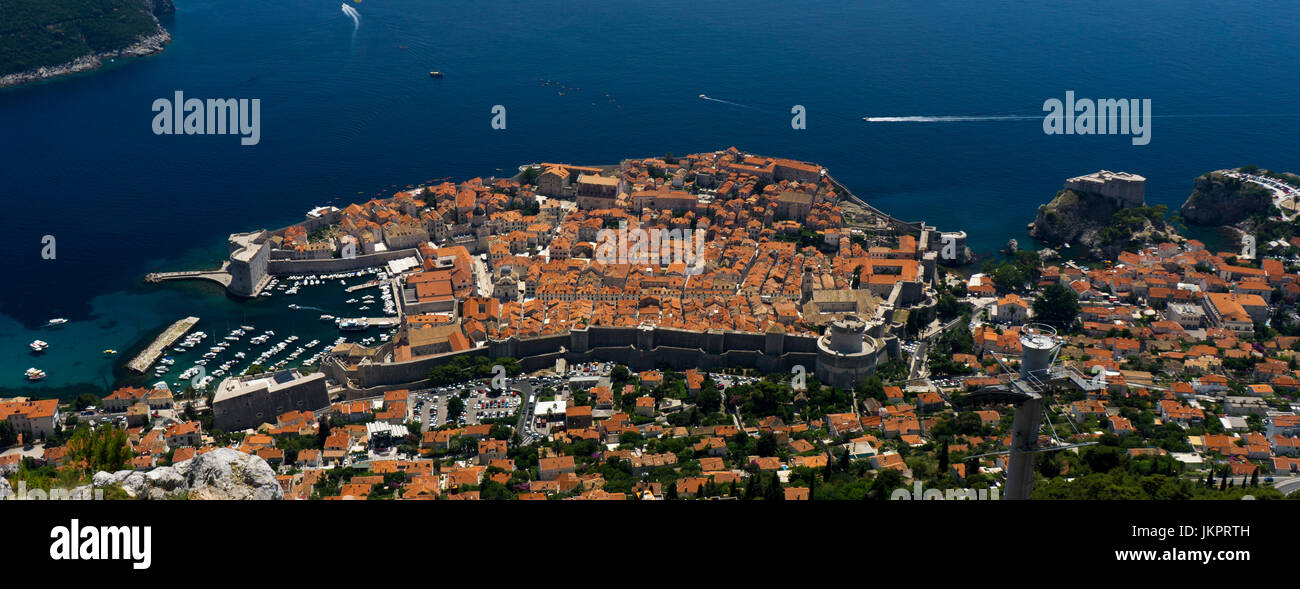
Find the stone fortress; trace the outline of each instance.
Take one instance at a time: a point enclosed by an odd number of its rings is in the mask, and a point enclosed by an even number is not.
[[[1139,175],[1125,172],[1114,172],[1102,170],[1098,172],[1068,179],[1065,184],[1065,188],[1077,192],[1083,192],[1097,194],[1111,199],[1122,207],[1140,207],[1145,205],[1144,194],[1145,178]]]

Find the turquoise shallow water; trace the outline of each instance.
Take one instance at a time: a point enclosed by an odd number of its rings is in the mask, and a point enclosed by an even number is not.
[[[1282,0],[1109,2],[777,2],[702,3],[685,1],[447,2],[368,0],[354,5],[362,17],[357,33],[336,0],[178,0],[171,47],[155,58],[121,61],[102,71],[0,92],[0,198],[7,206],[0,238],[7,288],[0,292],[0,394],[103,389],[116,375],[99,353],[105,346],[127,351],[173,320],[194,313],[210,333],[249,316],[256,326],[282,320],[257,302],[242,305],[203,285],[144,286],[139,279],[149,271],[213,266],[223,253],[226,233],[293,223],[314,205],[359,199],[437,178],[506,174],[517,164],[542,160],[605,164],[625,157],[712,150],[727,147],[816,161],[866,200],[898,216],[970,232],[973,249],[992,253],[1013,236],[1025,242],[1024,226],[1068,177],[1101,169],[1132,171],[1148,177],[1147,201],[1177,207],[1191,190],[1193,178],[1208,170],[1248,163],[1294,171],[1300,161],[1300,73],[1290,66],[1300,49],[1300,4]],[[864,124],[860,116],[1039,114],[1044,99],[1063,98],[1066,89],[1091,98],[1151,98],[1157,117],[1149,146],[1133,146],[1126,137],[1045,136],[1038,120]],[[155,136],[151,102],[179,90],[198,98],[262,99],[262,142],[247,148],[230,136]],[[38,364],[25,345],[39,336],[55,345]],[[28,387],[21,372],[33,364],[51,373],[46,382]],[[494,104],[508,107],[507,130],[493,131],[489,125]],[[790,129],[791,105],[807,107],[807,130]],[[40,259],[43,235],[58,238],[57,260]],[[56,335],[38,327],[56,315],[74,320]],[[701,92],[745,106],[698,100]]]

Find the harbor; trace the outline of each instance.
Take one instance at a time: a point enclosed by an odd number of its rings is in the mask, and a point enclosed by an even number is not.
[[[202,389],[214,385],[227,377],[247,374],[251,371],[272,371],[293,367],[313,369],[328,351],[341,344],[349,342],[370,346],[389,341],[399,322],[399,316],[388,277],[381,267],[373,267],[349,272],[271,277],[256,297],[228,303],[234,306],[224,313],[202,316],[207,330],[179,334],[164,346],[157,341],[151,348],[160,351],[130,364],[129,371],[146,379],[140,386],[164,383],[173,390]],[[378,293],[350,295],[360,289],[378,289]]]
[[[155,363],[163,352],[199,322],[199,317],[189,316],[174,323],[160,334],[150,345],[127,364],[127,368],[137,373],[145,373],[151,365]]]

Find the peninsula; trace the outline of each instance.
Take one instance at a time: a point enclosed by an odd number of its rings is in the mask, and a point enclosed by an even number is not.
[[[173,0],[60,0],[56,2],[45,0],[0,0],[0,57],[0,88],[19,85],[100,68],[105,60],[152,55],[162,51],[172,37],[161,25],[157,16],[175,13]]]
[[[1020,250],[964,279],[949,271],[970,262],[964,234],[899,220],[867,205],[814,163],[727,149],[689,155],[626,159],[614,165],[527,164],[512,177],[431,182],[363,202],[314,208],[292,226],[229,235],[227,260],[216,270],[154,274],[148,281],[208,280],[251,306],[308,316],[284,327],[247,323],[225,333],[187,332],[193,317],[164,332],[132,366],[163,380],[60,406],[57,401],[0,400],[0,415],[12,415],[13,434],[38,439],[47,462],[73,469],[59,478],[77,485],[70,493],[142,498],[389,499],[841,499],[980,498],[1098,499],[1281,498],[1294,489],[1300,428],[1298,236],[1278,232],[1248,254],[1213,250],[1195,239],[1168,239],[1158,224],[1164,211],[1146,213],[1141,176],[1105,171],[1071,179],[1034,224],[1063,238],[1070,222],[1095,222],[1096,252],[1109,262],[1092,267]],[[105,432],[93,442],[66,422],[73,410]],[[30,481],[26,470],[0,480],[0,495]],[[1084,200],[1106,208],[1096,217],[1078,208]],[[215,471],[244,473],[235,481],[213,476]],[[1279,184],[1277,199],[1295,195]]]

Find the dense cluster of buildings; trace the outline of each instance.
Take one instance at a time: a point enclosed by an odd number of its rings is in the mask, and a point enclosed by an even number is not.
[[[333,353],[331,376],[364,387],[407,384],[426,371],[431,357],[482,350],[494,355],[539,356],[577,349],[639,348],[638,335],[601,328],[650,329],[674,347],[698,349],[718,362],[756,363],[727,353],[733,343],[701,339],[706,332],[764,334],[807,339],[807,344],[767,345],[768,367],[816,361],[818,343],[832,321],[854,315],[868,324],[861,332],[870,354],[851,354],[836,361],[846,375],[868,373],[880,357],[898,349],[890,344],[908,309],[934,305],[934,282],[944,236],[923,224],[916,235],[890,227],[869,234],[845,221],[841,203],[851,197],[816,164],[745,154],[733,149],[681,157],[626,160],[616,166],[590,167],[543,163],[527,167],[515,178],[450,182],[398,192],[393,198],[313,210],[303,223],[277,231],[232,236],[231,272],[248,260],[266,259],[264,274],[302,274],[358,268],[407,257],[417,260],[392,283],[399,296],[402,330],[392,341],[372,351],[345,344]],[[558,339],[579,329],[600,331],[587,346]],[[247,264],[251,277],[231,284],[265,284],[254,263]],[[602,255],[602,246],[610,246],[617,256]],[[652,236],[639,242],[627,235]]]

